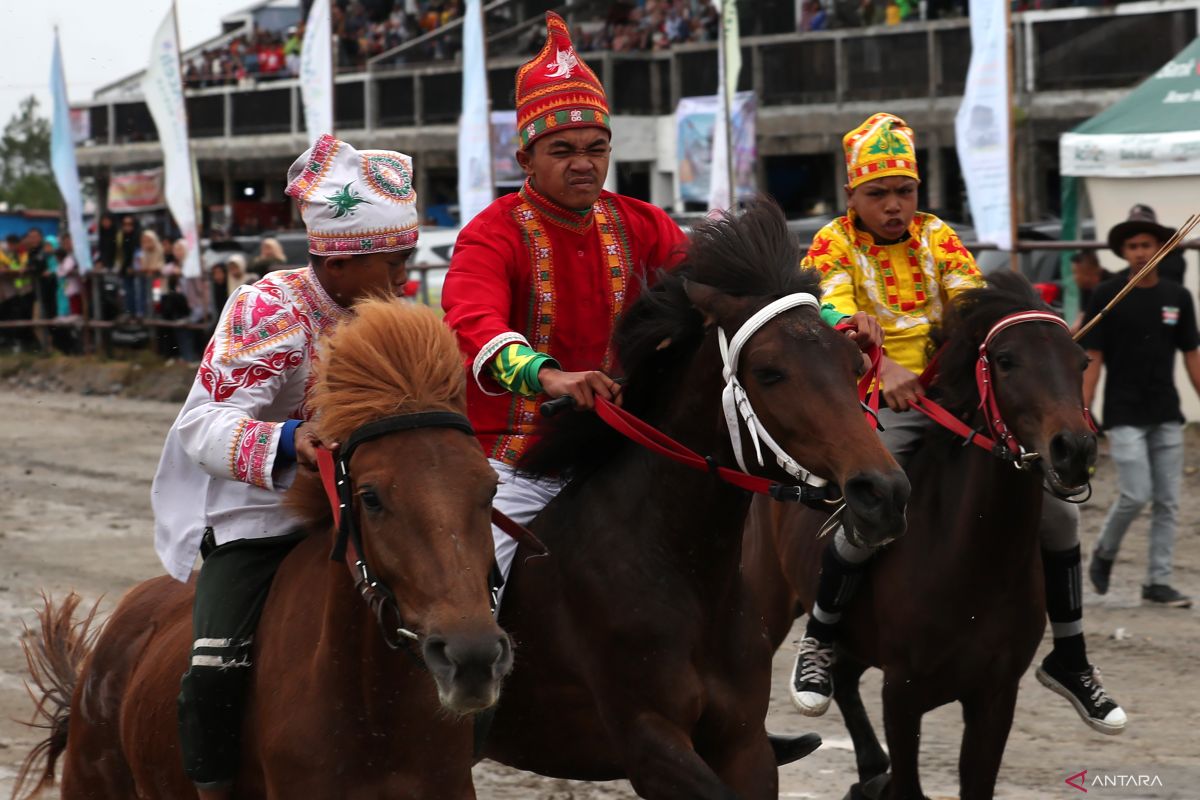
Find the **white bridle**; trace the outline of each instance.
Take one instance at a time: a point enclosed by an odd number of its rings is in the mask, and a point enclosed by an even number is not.
[[[764,465],[760,440],[775,455],[777,463],[787,474],[804,484],[814,487],[823,487],[828,481],[813,474],[801,465],[778,444],[761,423],[754,411],[746,391],[737,378],[739,353],[750,338],[769,321],[787,310],[805,305],[819,311],[821,306],[817,298],[809,293],[795,293],[772,302],[751,316],[727,342],[724,329],[718,328],[718,340],[724,368],[723,373],[726,383],[722,396],[722,405],[737,463],[742,472],[748,472],[743,455],[740,420],[744,420],[760,467]]]

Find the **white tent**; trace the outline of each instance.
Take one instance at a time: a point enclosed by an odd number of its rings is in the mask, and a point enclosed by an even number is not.
[[[1200,209],[1200,39],[1196,40],[1120,101],[1063,136],[1060,142],[1061,170],[1064,180],[1064,199],[1075,196],[1074,181],[1081,182],[1095,220],[1097,237],[1103,240],[1111,227],[1127,218],[1131,206],[1140,203],[1153,207],[1162,225],[1178,226]],[[1187,419],[1200,421],[1200,400],[1192,390],[1179,358],[1175,375]],[[1186,251],[1188,266],[1185,282],[1195,301],[1200,285],[1200,271],[1194,267],[1197,251]],[[1102,265],[1111,270],[1123,269],[1125,263],[1107,249],[1099,253]],[[1073,229],[1077,212],[1073,202],[1064,202],[1064,237]]]

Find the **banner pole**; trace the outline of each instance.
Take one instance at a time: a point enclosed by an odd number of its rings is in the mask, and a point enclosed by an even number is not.
[[[1005,21],[1006,61],[1008,137],[1008,158],[1011,250],[1010,255],[1010,269],[1015,272],[1020,271],[1020,255],[1017,245],[1019,232],[1018,221],[1019,207],[1017,189],[1016,137],[1015,104],[1015,51],[1012,18],[1011,3],[1004,2]]]
[[[192,146],[187,114],[185,86],[183,82],[182,41],[180,34],[177,6],[177,0],[172,0],[171,10],[176,37],[176,53],[179,79],[180,83],[180,94],[184,101],[182,106],[184,125],[185,143],[187,150],[189,173],[189,181],[191,185],[196,227],[196,248],[199,249],[203,224],[202,204],[198,182],[197,166]],[[165,162],[164,158],[164,183],[165,181]],[[204,266],[201,262],[201,274]],[[198,261],[201,255],[197,253]],[[184,268],[181,263],[180,269]]]

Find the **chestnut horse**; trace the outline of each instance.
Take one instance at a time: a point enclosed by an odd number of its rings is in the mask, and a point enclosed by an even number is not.
[[[742,531],[751,496],[706,472],[685,468],[616,435],[591,414],[563,414],[522,467],[533,474],[566,474],[572,480],[535,520],[534,529],[554,554],[550,558],[516,559],[501,604],[501,622],[516,641],[517,663],[505,689],[483,754],[511,766],[553,776],[589,780],[628,778],[641,796],[651,798],[764,800],[777,797],[777,758],[765,729],[773,653],[740,571]],[[718,328],[732,337],[754,313],[781,297],[819,292],[817,274],[798,270],[799,248],[777,207],[763,203],[738,217],[700,224],[694,232],[685,264],[642,293],[618,325],[614,346],[628,378],[623,394],[625,408],[721,466],[736,463],[722,403],[723,378]],[[813,303],[778,313],[747,340],[736,370],[761,424],[788,454],[820,476],[840,484],[861,532],[875,543],[902,533],[908,482],[864,418],[855,387],[862,360],[856,344],[820,321]],[[785,483],[795,482],[772,461],[763,469],[747,444],[744,459],[755,472]]]
[[[395,606],[378,619],[359,592],[346,564],[329,559],[333,542],[331,506],[317,477],[306,472],[288,496],[311,533],[286,558],[277,573],[254,640],[254,663],[235,798],[472,798],[472,714],[494,704],[511,662],[511,645],[491,614],[488,578],[493,559],[489,511],[497,479],[472,435],[452,426],[404,428],[421,412],[465,420],[465,383],[455,339],[430,310],[390,300],[371,300],[358,304],[355,317],[335,332],[322,353],[321,374],[312,402],[320,437],[344,443],[372,422],[372,437],[356,447],[348,460],[353,499],[346,511],[358,525],[366,563],[395,596]],[[42,783],[53,782],[54,759],[65,750],[61,795],[68,800],[196,797],[183,771],[178,742],[176,700],[190,651],[192,587],[162,576],[137,585],[120,603],[75,675],[68,663],[52,665],[49,677],[67,689],[71,708],[45,709],[54,719]],[[49,653],[69,646],[70,622],[49,608]],[[398,626],[418,633],[420,639],[395,648]]]
[[[1038,530],[1044,482],[1064,493],[1087,484],[1096,453],[1096,440],[1083,408],[1081,374],[1087,358],[1065,328],[1047,321],[1014,325],[998,333],[988,348],[994,394],[1001,416],[1021,444],[1043,456],[1025,471],[939,429],[930,433],[908,469],[914,487],[907,534],[873,557],[859,593],[844,611],[833,679],[834,695],[855,745],[859,779],[850,796],[871,796],[886,781],[885,798],[922,798],[918,770],[920,724],[923,713],[955,700],[961,702],[965,724],[960,759],[961,798],[991,798],[1013,716],[1019,680],[1031,662],[1045,628],[1045,604]],[[748,578],[761,590],[773,646],[783,643],[797,614],[813,604],[825,540],[816,537],[825,517],[799,509],[756,504],[746,531],[745,566]],[[964,293],[950,308],[941,334],[945,343],[932,396],[970,426],[982,423],[974,369],[985,337],[998,321],[1020,311],[1048,311],[1023,277],[1006,273],[990,276],[990,287]],[[869,665],[884,669],[883,710],[891,766],[878,741],[859,695],[859,678]]]

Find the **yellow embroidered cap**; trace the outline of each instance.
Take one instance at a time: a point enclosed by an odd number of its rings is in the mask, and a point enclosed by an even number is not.
[[[849,185],[852,189],[865,182],[888,176],[907,176],[919,180],[915,150],[915,141],[913,132],[901,118],[881,111],[873,115],[859,126],[845,135],[843,140]]]

